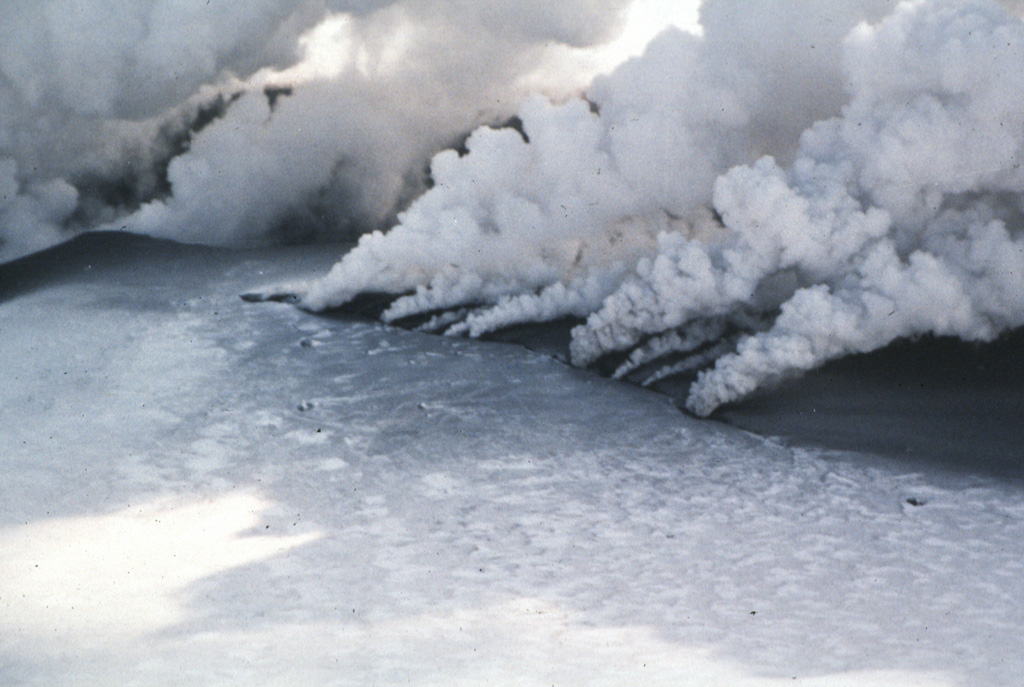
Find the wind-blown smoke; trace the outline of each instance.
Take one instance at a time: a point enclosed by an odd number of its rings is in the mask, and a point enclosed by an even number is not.
[[[125,0],[103,3],[12,0],[0,10],[0,258],[5,259],[53,243],[82,221],[81,212],[112,205],[99,199],[130,180],[149,184],[147,162],[164,154],[154,149],[168,140],[160,135],[161,119],[168,119],[205,85],[217,82],[227,73],[248,75],[263,65],[294,60],[290,50],[298,32],[317,17],[312,4],[262,0],[246,4],[243,11],[229,10],[223,3],[143,1]]]
[[[629,0],[509,1],[371,0],[258,0],[234,5],[220,0],[115,0],[111,2],[13,0],[0,7],[0,260],[9,259],[90,228],[121,229],[202,243],[239,243],[349,236],[390,223],[398,210],[426,188],[428,158],[482,123],[502,121],[512,115],[531,89],[531,76],[554,58],[571,68],[539,79],[554,96],[578,92],[589,78],[585,48],[611,40],[623,22]]]
[[[469,137],[466,156],[444,151],[432,161],[436,186],[413,203],[390,232],[369,234],[324,277],[301,294],[300,303],[311,310],[339,306],[365,291],[396,295],[383,319],[448,311],[429,326],[476,336],[517,322],[586,317],[572,333],[571,359],[581,365],[616,356],[619,375],[635,375],[671,355],[671,363],[648,372],[647,381],[700,369],[686,405],[702,416],[775,380],[852,352],[873,350],[898,338],[928,333],[983,341],[1024,323],[1024,93],[1024,23],[995,3],[968,0],[827,2],[708,0],[702,10],[703,37],[676,31],[662,34],[643,55],[590,87],[588,99],[557,106],[533,99],[520,112],[524,132],[483,128]]]

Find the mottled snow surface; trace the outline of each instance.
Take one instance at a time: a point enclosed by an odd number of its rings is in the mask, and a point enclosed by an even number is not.
[[[900,463],[878,456],[787,446],[734,428],[681,414],[666,396],[587,373],[518,346],[427,335],[345,318],[315,316],[282,303],[245,304],[238,294],[267,284],[309,277],[336,261],[341,249],[269,249],[248,254],[98,234],[1,268],[0,288],[0,685],[449,685],[1011,686],[1024,680],[1024,491],[1019,480]]]

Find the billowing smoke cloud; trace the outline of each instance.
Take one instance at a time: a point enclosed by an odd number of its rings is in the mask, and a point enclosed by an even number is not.
[[[872,350],[899,338],[928,333],[983,341],[1024,323],[1024,91],[1024,23],[997,3],[967,0],[834,2],[707,0],[702,10],[703,36],[674,31],[661,35],[644,54],[591,86],[588,99],[556,106],[535,98],[519,111],[524,131],[479,129],[467,141],[468,154],[440,153],[431,164],[436,186],[413,203],[390,232],[369,234],[326,277],[301,293],[301,304],[312,309],[333,307],[369,291],[393,294],[386,321],[443,311],[429,327],[476,336],[514,323],[577,316],[587,320],[573,331],[571,358],[580,366],[612,358],[620,374],[656,380],[667,375],[698,371],[687,406],[702,416],[775,380],[852,352]]]
[[[566,55],[610,39],[621,26],[628,0],[573,0],[557,3],[459,0],[257,0],[240,4],[214,0],[117,0],[100,4],[83,0],[13,0],[0,9],[0,259],[8,259],[89,228],[119,228],[203,243],[236,243],[346,236],[389,223],[397,210],[425,188],[428,158],[482,123],[502,121],[514,113],[530,89],[529,76],[553,54]],[[565,96],[585,86],[585,72],[571,70],[548,88]]]
[[[847,353],[875,349],[895,339],[929,333],[983,341],[1024,323],[1024,110],[1024,34],[1019,3],[964,0],[769,0],[705,0],[699,31],[666,30],[638,57],[588,84],[600,67],[588,48],[613,38],[629,16],[630,0],[519,1],[497,0],[262,0],[231,6],[220,0],[119,0],[98,5],[82,0],[12,0],[0,12],[0,260],[7,260],[89,229],[124,229],[186,241],[228,244],[366,236],[329,274],[300,293],[304,308],[330,308],[369,292],[392,295],[384,320],[416,319],[427,329],[477,336],[517,323],[579,317],[571,342],[572,360],[649,384],[674,374],[694,376],[688,407],[701,415],[775,381]],[[642,0],[649,8],[692,3]]]
[[[245,4],[243,11],[230,10],[222,3],[119,0],[105,3],[14,0],[0,8],[0,183],[0,258],[7,258],[56,241],[77,221],[82,210],[96,206],[96,195],[109,195],[132,178],[148,178],[146,164],[167,154],[153,148],[169,140],[159,132],[180,114],[171,115],[199,91],[204,84],[216,84],[228,74],[247,75],[264,64],[284,63],[295,58],[292,47],[299,31],[324,11],[309,4],[264,0]]]
[[[399,293],[419,287],[417,294],[394,303],[387,319],[464,302],[499,302],[497,309],[471,315],[466,325],[473,334],[516,321],[592,312],[642,256],[655,253],[658,233],[698,233],[709,229],[711,190],[715,178],[729,167],[767,152],[792,156],[798,133],[822,116],[838,112],[842,99],[838,42],[864,12],[887,3],[845,4],[841,13],[818,13],[816,22],[805,19],[805,3],[773,3],[755,8],[720,2],[704,6],[705,38],[674,30],[654,40],[643,56],[595,83],[588,93],[595,107],[579,101],[556,107],[535,99],[520,112],[526,136],[506,130],[479,129],[467,143],[469,154],[461,158],[452,150],[434,159],[431,169],[438,186],[412,206],[390,233],[371,235],[338,265],[331,278],[307,295],[306,304],[315,308],[337,305],[358,292],[372,290]],[[801,62],[794,54],[798,49],[815,51]],[[794,93],[800,83],[808,93]]]

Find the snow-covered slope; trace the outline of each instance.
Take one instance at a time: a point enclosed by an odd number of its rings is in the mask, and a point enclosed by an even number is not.
[[[237,297],[246,290],[317,273],[338,257],[323,247],[227,253],[101,233],[0,268],[0,685],[927,685],[1014,685],[1024,671],[1024,495],[1020,483],[967,472],[941,476],[924,461],[915,472],[883,458],[785,446],[732,428],[680,414],[667,397],[592,375],[516,346],[425,335],[349,319],[317,317],[280,303],[247,304]]]

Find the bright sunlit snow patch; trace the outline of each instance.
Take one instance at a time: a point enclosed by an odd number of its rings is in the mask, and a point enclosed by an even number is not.
[[[105,515],[56,518],[0,529],[0,633],[11,639],[49,639],[77,643],[117,641],[172,625],[185,617],[186,589],[190,583],[226,570],[279,555],[291,549],[316,540],[321,535],[313,531],[291,536],[269,536],[256,528],[271,503],[256,494],[239,493],[204,501],[170,502],[164,499]]]

